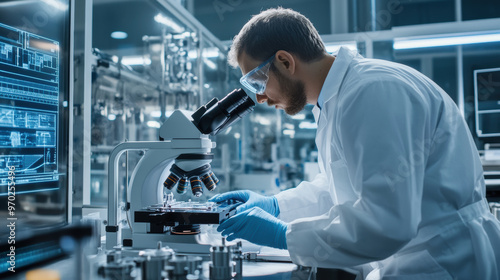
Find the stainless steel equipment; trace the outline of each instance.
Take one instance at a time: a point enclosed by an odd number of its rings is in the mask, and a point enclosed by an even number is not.
[[[239,279],[242,277],[242,265],[243,257],[241,251],[241,243],[231,246],[226,246],[224,237],[221,246],[213,246],[210,250],[211,261],[210,266],[210,279],[216,280],[220,280]]]
[[[242,278],[243,256],[241,250],[241,243],[234,245],[226,245],[223,240],[222,245],[213,246],[208,259],[208,250],[205,254],[195,255],[183,255],[177,253],[169,247],[163,247],[160,241],[157,248],[138,251],[129,249],[115,249],[111,250],[106,253],[106,262],[98,266],[98,276],[104,279],[111,280],[125,279],[132,280],[193,280],[197,279],[202,280],[234,280]]]
[[[132,259],[122,258],[121,255],[121,250],[113,250],[107,254],[106,259],[106,263],[98,268],[98,275],[104,279],[109,280],[136,280],[139,274],[136,263]]]
[[[162,273],[165,266],[168,265],[168,262],[175,254],[173,250],[167,247],[163,248],[161,242],[158,242],[158,247],[155,249],[149,249],[138,252],[141,259],[140,263],[141,271],[141,275],[143,280],[152,279],[162,279]]]

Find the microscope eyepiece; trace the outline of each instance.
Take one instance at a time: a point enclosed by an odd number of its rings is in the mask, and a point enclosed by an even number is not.
[[[243,89],[236,89],[227,95],[221,100],[220,100],[218,105],[224,110],[228,113],[230,114],[242,106],[245,110],[248,106],[248,105],[244,103],[248,100],[251,100],[254,106],[256,104],[250,99]]]
[[[254,109],[256,103],[241,89],[236,89],[227,95],[220,101],[216,98],[213,99],[205,105],[201,106],[192,116],[193,122],[202,133],[207,134],[215,135],[235,122]]]

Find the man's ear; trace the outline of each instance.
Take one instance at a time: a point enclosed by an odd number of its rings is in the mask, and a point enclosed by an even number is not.
[[[276,52],[276,54],[275,59],[278,65],[277,66],[278,68],[282,68],[283,71],[287,71],[291,75],[295,74],[296,68],[296,61],[295,56],[288,52],[283,50],[280,50]]]

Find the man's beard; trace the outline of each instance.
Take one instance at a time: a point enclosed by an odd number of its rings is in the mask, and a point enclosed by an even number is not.
[[[280,91],[284,94],[286,99],[284,103],[285,105],[284,111],[289,115],[294,115],[302,111],[307,104],[307,100],[305,92],[305,87],[303,81],[294,81],[286,77],[276,69],[272,69],[277,78],[280,87]]]

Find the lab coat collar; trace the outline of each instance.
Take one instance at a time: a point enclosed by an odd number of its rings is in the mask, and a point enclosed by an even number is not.
[[[345,47],[341,47],[328,73],[319,95],[318,98],[318,103],[312,110],[315,120],[318,125],[318,130],[325,125],[324,121],[320,122],[320,116],[324,116],[324,114],[321,114],[321,110],[325,109],[327,102],[332,99],[333,96],[337,95],[341,84],[347,71],[347,69],[352,60],[358,55],[356,52],[352,51]]]
[[[347,69],[352,60],[358,55],[356,52],[352,51],[345,47],[341,47],[338,53],[334,62],[331,67],[323,85],[318,98],[318,103],[320,100],[323,104],[318,104],[321,109],[325,108],[325,104],[334,96],[339,93],[338,92],[341,84],[347,71]]]
[[[316,124],[318,124],[319,121],[320,109],[316,104],[312,110],[313,115],[315,119]]]

